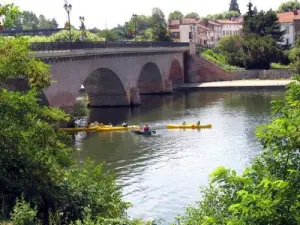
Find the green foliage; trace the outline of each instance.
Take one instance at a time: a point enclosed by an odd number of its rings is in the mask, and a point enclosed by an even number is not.
[[[245,67],[248,69],[269,69],[270,67],[272,62],[276,62],[278,59],[280,55],[281,51],[278,46],[276,42],[272,37],[268,36],[260,37],[256,35],[250,35],[246,37],[245,37],[243,41],[243,49],[245,56]]]
[[[30,86],[41,89],[42,88],[49,86],[50,82],[51,82],[49,74],[50,67],[39,60],[34,58],[29,58],[29,44],[27,40],[23,38],[0,38],[0,82],[4,82],[12,78],[17,78],[21,75],[26,75],[29,81]]]
[[[4,19],[4,21],[2,25],[0,20],[0,26],[3,25],[5,29],[6,28],[12,28],[15,24],[15,20],[21,12],[19,8],[13,4],[9,4],[3,5],[0,4],[0,18],[3,17]]]
[[[240,11],[239,6],[237,2],[237,0],[231,0],[230,2],[229,11],[234,11],[238,13],[240,15],[241,14]]]
[[[284,65],[277,63],[271,63],[271,69],[293,69],[293,66],[291,65]]]
[[[202,19],[215,20],[231,20],[229,19],[234,18],[240,16],[240,14],[236,11],[227,11],[225,12],[212,15],[209,15]]]
[[[288,85],[285,100],[273,102],[273,113],[278,116],[268,123],[257,128],[256,134],[260,142],[264,149],[261,155],[254,160],[249,167],[248,166],[240,176],[233,170],[222,167],[217,168],[210,176],[210,182],[208,187],[202,189],[202,198],[195,207],[187,207],[185,215],[178,218],[177,223],[181,225],[200,224],[241,224],[258,225],[271,224],[284,225],[288,224],[295,225],[300,223],[300,171],[299,167],[300,155],[299,149],[300,143],[300,86],[295,82]],[[300,77],[295,77],[298,81]]]
[[[262,11],[258,12],[256,10],[252,10],[252,3],[250,2],[248,6],[248,11],[244,18],[243,33],[246,35],[251,34],[255,34],[261,36],[261,37],[270,36],[276,40],[276,42],[282,42],[283,40],[284,31],[281,31],[281,29],[276,12],[270,10],[266,12]]]
[[[183,17],[187,18],[194,19],[199,19],[200,17],[198,13],[196,12],[192,12],[187,14]]]
[[[220,39],[218,43],[217,42],[216,50],[223,54],[224,55],[226,59],[228,64],[235,65],[235,66],[244,67],[245,65],[244,58],[245,60],[245,54],[242,47],[243,45],[243,40],[241,36],[237,35],[232,35],[234,36],[226,36]]]
[[[64,42],[69,41],[69,32],[68,30],[64,30],[50,36],[49,39],[50,42]],[[83,41],[81,39],[82,32],[79,30],[72,29],[71,32],[71,37],[72,41],[77,42]],[[91,42],[95,41],[99,41],[100,40],[98,36],[89,32],[85,32],[85,35],[87,39],[86,41],[91,41]]]
[[[99,33],[99,37],[104,38],[105,38],[106,41],[114,41],[120,39],[120,37],[115,32],[111,30],[106,29],[104,30],[103,30]]]
[[[38,218],[42,219],[43,223],[48,223],[51,216],[58,212],[62,212],[62,222],[65,223],[71,220],[81,219],[85,208],[89,206],[92,208],[91,217],[95,218],[99,216],[108,219],[126,218],[125,211],[130,204],[122,201],[121,192],[117,190],[114,177],[110,174],[102,172],[102,166],[97,166],[90,162],[81,167],[77,166],[71,156],[71,150],[68,146],[70,139],[66,134],[57,131],[56,126],[61,122],[65,122],[70,118],[63,111],[53,108],[40,106],[38,96],[40,92],[36,90],[49,86],[49,66],[29,55],[28,48],[28,43],[25,39],[13,38],[2,38],[0,44],[0,75],[3,86],[8,79],[20,76],[20,73],[27,76],[32,89],[26,93],[14,92],[3,89],[0,93],[0,147],[0,187],[0,195],[2,200],[4,213],[8,216],[17,198],[23,194],[27,202],[31,205],[35,205],[38,212]]]
[[[227,58],[223,54],[214,52],[214,51],[209,49],[207,50],[202,52],[200,55],[204,58],[214,63],[219,66],[228,71],[235,71],[242,70],[244,69],[228,64]]]
[[[176,10],[172,12],[169,14],[169,15],[168,19],[171,20],[179,20],[184,17],[183,16],[183,15],[180,11]]]
[[[18,198],[12,212],[11,217],[12,223],[15,225],[34,225],[38,223],[38,222],[36,219],[37,212],[36,208],[32,209],[29,204],[25,201],[23,195],[20,200],[19,198]]]
[[[152,26],[152,29],[153,41],[170,41],[171,39],[170,35],[167,30],[167,25],[166,23],[164,14],[161,9],[157,8],[154,8],[152,12],[151,22]]]
[[[282,3],[281,4],[278,9],[278,12],[281,13],[293,11],[298,10],[300,9],[300,3],[296,0],[291,0],[293,1],[289,1]]]

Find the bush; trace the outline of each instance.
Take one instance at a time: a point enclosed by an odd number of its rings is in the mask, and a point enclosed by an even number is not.
[[[11,214],[11,218],[13,225],[34,225],[38,223],[37,219],[36,221],[37,210],[36,208],[32,209],[29,204],[25,201],[23,196],[22,195],[21,199],[17,199],[16,202],[16,203]]]
[[[237,66],[232,66],[226,62],[226,58],[223,54],[217,53],[210,49],[207,50],[202,52],[202,53],[199,55],[206,59],[214,63],[219,66],[228,71],[236,71],[243,70],[243,68],[235,67]]]
[[[291,65],[284,65],[277,63],[272,63],[271,65],[271,69],[293,69],[293,66]]]

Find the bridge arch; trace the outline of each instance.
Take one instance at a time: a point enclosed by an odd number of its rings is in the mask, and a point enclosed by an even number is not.
[[[138,82],[137,86],[139,89],[140,94],[152,94],[159,93],[163,92],[163,79],[160,71],[158,67],[155,63],[150,62],[148,63],[147,63],[143,66],[139,75]]]
[[[171,64],[170,70],[169,73],[169,80],[173,81],[172,82],[172,84],[182,84],[184,81],[184,75],[183,70],[179,61],[180,60],[174,59]]]
[[[120,106],[128,106],[129,102],[126,93],[126,91],[120,79],[116,73],[109,69],[105,68],[99,68],[92,72],[85,80],[83,84],[86,92],[89,98],[89,102],[91,107],[99,107]]]

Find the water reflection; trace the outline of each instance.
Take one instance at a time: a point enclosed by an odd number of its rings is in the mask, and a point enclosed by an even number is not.
[[[115,124],[121,123],[125,120],[132,124],[149,122],[151,127],[157,130],[157,135],[152,137],[138,136],[130,132],[96,133],[79,136],[76,142],[76,147],[79,151],[75,155],[76,160],[80,162],[89,157],[100,163],[106,161],[106,169],[116,173],[118,185],[123,191],[125,199],[133,203],[134,207],[129,210],[130,216],[149,218],[162,218],[169,222],[178,214],[183,212],[183,207],[199,199],[199,186],[207,184],[209,173],[219,165],[227,166],[241,171],[260,151],[260,147],[253,133],[256,126],[270,120],[270,107],[269,100],[283,97],[283,92],[261,91],[237,92],[210,92],[177,93],[167,96],[142,96],[142,107],[129,109],[123,108],[91,109],[88,117],[91,121],[96,120],[107,123],[111,122]],[[212,123],[214,129],[202,130],[165,130],[165,125],[169,123],[195,122],[199,120],[203,123]]]

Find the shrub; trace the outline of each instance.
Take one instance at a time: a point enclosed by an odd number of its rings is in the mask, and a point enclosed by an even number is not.
[[[36,208],[32,209],[29,204],[25,201],[23,195],[21,198],[16,200],[16,203],[11,214],[11,219],[13,224],[16,225],[33,225],[37,224],[38,221],[36,220],[37,210]]]

